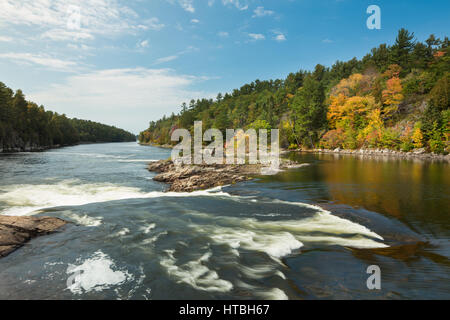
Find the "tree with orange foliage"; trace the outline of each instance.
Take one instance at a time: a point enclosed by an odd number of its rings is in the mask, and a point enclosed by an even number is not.
[[[400,78],[395,76],[386,81],[386,89],[382,93],[382,97],[383,107],[382,111],[384,119],[388,119],[398,111],[399,104],[403,101],[404,97],[401,90],[403,90]]]

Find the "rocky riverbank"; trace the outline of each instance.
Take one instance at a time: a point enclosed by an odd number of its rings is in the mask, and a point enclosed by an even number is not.
[[[0,258],[4,257],[21,247],[27,242],[33,238],[52,233],[56,231],[68,222],[58,218],[48,217],[31,217],[27,216],[23,217],[11,216],[6,216],[0,215]]]
[[[308,149],[286,150],[282,153],[295,152],[322,153],[327,153],[348,155],[367,156],[385,156],[408,159],[417,159],[432,160],[445,161],[450,162],[450,154],[448,155],[437,154],[431,153],[427,153],[425,149],[417,149],[413,151],[409,152],[405,152],[387,149],[364,149],[350,150],[337,148],[333,150],[327,149]]]
[[[176,166],[171,160],[162,160],[149,164],[148,169],[149,171],[158,173],[152,180],[169,184],[168,191],[179,192],[191,192],[199,190],[204,190],[220,186],[228,185],[250,180],[255,176],[263,174],[271,174],[279,172],[268,167],[259,164],[253,165],[248,164],[242,165],[228,165],[224,164],[206,165],[180,165]],[[290,161],[283,161],[279,169],[289,169],[302,166],[303,165]]]

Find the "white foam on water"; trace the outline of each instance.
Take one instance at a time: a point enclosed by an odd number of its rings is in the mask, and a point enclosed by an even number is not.
[[[290,165],[286,167],[284,169],[273,167],[265,167],[261,168],[261,175],[269,176],[278,174],[278,173],[287,171],[285,170],[288,169],[293,169],[305,167],[311,165],[308,163],[301,163],[303,164],[298,164]]]
[[[163,192],[156,191],[147,193],[138,188],[122,186],[109,183],[84,183],[75,179],[73,180],[64,180],[54,184],[26,185],[18,185],[0,186],[0,203],[6,204],[9,208],[4,209],[0,214],[6,215],[19,216],[30,215],[39,213],[39,210],[55,207],[66,206],[76,206],[118,200],[146,198],[177,197],[200,197],[204,196],[221,197],[232,197],[229,193],[222,192],[220,188],[215,188],[210,190],[196,191],[191,193]]]
[[[389,246],[376,240],[384,240],[380,235],[357,223],[335,216],[329,212],[317,206],[296,202],[287,202],[279,200],[273,200],[280,203],[304,207],[314,210],[313,216],[297,220],[263,221],[253,218],[219,217],[210,216],[210,218],[219,222],[206,225],[190,225],[197,231],[211,238],[215,243],[228,245],[231,249],[236,251],[240,248],[267,253],[272,258],[276,261],[302,247],[304,243],[316,243],[324,245],[337,245],[355,248],[384,248]]]
[[[172,277],[179,283],[185,283],[198,290],[213,292],[227,292],[233,289],[233,284],[230,282],[219,278],[217,272],[208,268],[203,263],[209,260],[212,254],[210,250],[197,260],[191,261],[180,266],[176,265],[177,260],[174,256],[174,250],[166,250],[167,257],[160,260],[160,265],[165,268],[170,277]]]
[[[118,162],[129,163],[137,163],[142,162],[147,163],[156,162],[160,160],[148,159],[122,159],[117,161],[120,161]]]
[[[28,185],[13,185],[0,187],[0,201],[9,206],[9,208],[2,211],[2,214],[15,215],[29,215],[37,212],[36,211],[47,208],[63,206],[75,206],[93,203],[140,197],[142,194],[138,188],[127,187],[106,183],[82,183],[78,180],[64,180],[54,184]]]
[[[79,225],[90,227],[96,227],[101,225],[102,223],[102,218],[100,217],[94,217],[86,215],[77,214],[69,210],[64,210],[66,211],[61,212],[61,217],[70,220]]]
[[[278,275],[281,279],[286,279],[285,275],[280,271],[278,270],[274,270],[274,267],[273,267],[269,265],[258,265],[246,266],[241,264],[237,267],[246,277],[252,279],[257,279],[255,280],[266,278],[272,275]]]
[[[136,154],[131,154],[126,156],[102,154],[100,153],[88,153],[68,152],[64,152],[59,150],[57,151],[52,152],[52,155],[63,155],[78,156],[94,158],[103,159],[127,159],[130,157],[135,155]]]
[[[260,173],[262,175],[268,176],[275,175],[283,171],[283,170],[278,168],[272,167],[262,167]]]
[[[291,230],[307,232],[314,232],[314,231],[334,234],[338,236],[344,234],[355,234],[378,239],[380,240],[384,240],[384,238],[366,227],[357,223],[351,221],[334,215],[330,212],[318,206],[299,202],[291,202],[279,200],[273,200],[275,202],[309,208],[316,211],[316,213],[313,217],[300,220],[293,224],[289,221],[282,221],[278,223]],[[361,240],[359,243],[363,248],[377,248],[388,247],[387,245],[367,239],[368,241]],[[370,245],[376,245],[373,247]]]
[[[124,228],[122,229],[116,233],[112,235],[115,237],[121,237],[126,235],[130,233],[130,230],[128,228]]]
[[[142,243],[143,245],[147,245],[152,244],[158,240],[161,236],[166,235],[169,233],[166,231],[164,231],[160,233],[153,237],[149,238],[143,240]]]
[[[68,284],[67,289],[76,294],[81,294],[85,292],[96,291],[102,291],[122,284],[135,278],[125,270],[123,271],[119,270],[115,270],[115,263],[110,257],[99,250],[96,252],[89,258],[85,260],[80,264],[69,264],[66,273],[71,276],[68,280]]]
[[[152,223],[145,226],[143,226],[139,229],[144,233],[146,234],[150,233],[150,231],[156,227],[156,224]]]
[[[205,233],[209,235],[213,241],[219,244],[225,244],[229,246],[233,249],[244,248],[242,249],[264,252],[273,257],[278,258],[291,254],[293,250],[301,248],[304,245],[291,234],[287,232],[270,233],[258,231],[254,229],[249,230],[242,228],[233,228],[214,226],[205,226],[198,229],[205,231]]]
[[[236,286],[240,288],[245,289],[249,291],[253,294],[262,299],[267,300],[289,300],[288,296],[286,294],[282,289],[276,288],[269,289],[257,287],[246,283],[240,280],[236,280]]]
[[[262,291],[258,293],[263,299],[270,300],[289,300],[289,299],[285,292],[282,290],[278,288],[274,288],[266,291]]]

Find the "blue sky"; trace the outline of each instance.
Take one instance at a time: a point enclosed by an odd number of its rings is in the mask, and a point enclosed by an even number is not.
[[[215,97],[218,92],[228,92],[256,79],[285,78],[289,73],[304,69],[311,69],[318,63],[330,66],[337,60],[348,60],[356,56],[360,58],[380,43],[392,44],[399,28],[406,27],[422,42],[432,33],[441,38],[448,35],[450,28],[450,2],[446,0],[415,1],[409,0],[383,1],[343,0],[129,0],[0,0],[0,80],[13,89],[21,88],[29,99],[68,116],[93,120],[118,126],[137,133],[147,127],[149,121],[178,110],[181,103],[192,98]],[[374,4],[381,8],[382,30],[370,30],[366,27],[367,7]]]

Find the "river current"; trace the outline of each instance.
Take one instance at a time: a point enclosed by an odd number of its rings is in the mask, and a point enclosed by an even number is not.
[[[349,156],[298,154],[289,155],[305,165],[270,176],[261,176],[249,182],[191,193],[165,193],[166,185],[152,181],[153,174],[145,169],[149,162],[170,157],[170,150],[127,143],[81,145],[38,153],[0,154],[0,215],[41,215],[58,217],[72,222],[57,233],[34,239],[20,249],[0,260],[0,299],[375,299],[450,298],[450,167],[447,163],[379,158],[361,158]],[[381,290],[369,290],[366,283],[369,275],[366,271],[370,265],[379,265],[381,272]]]

